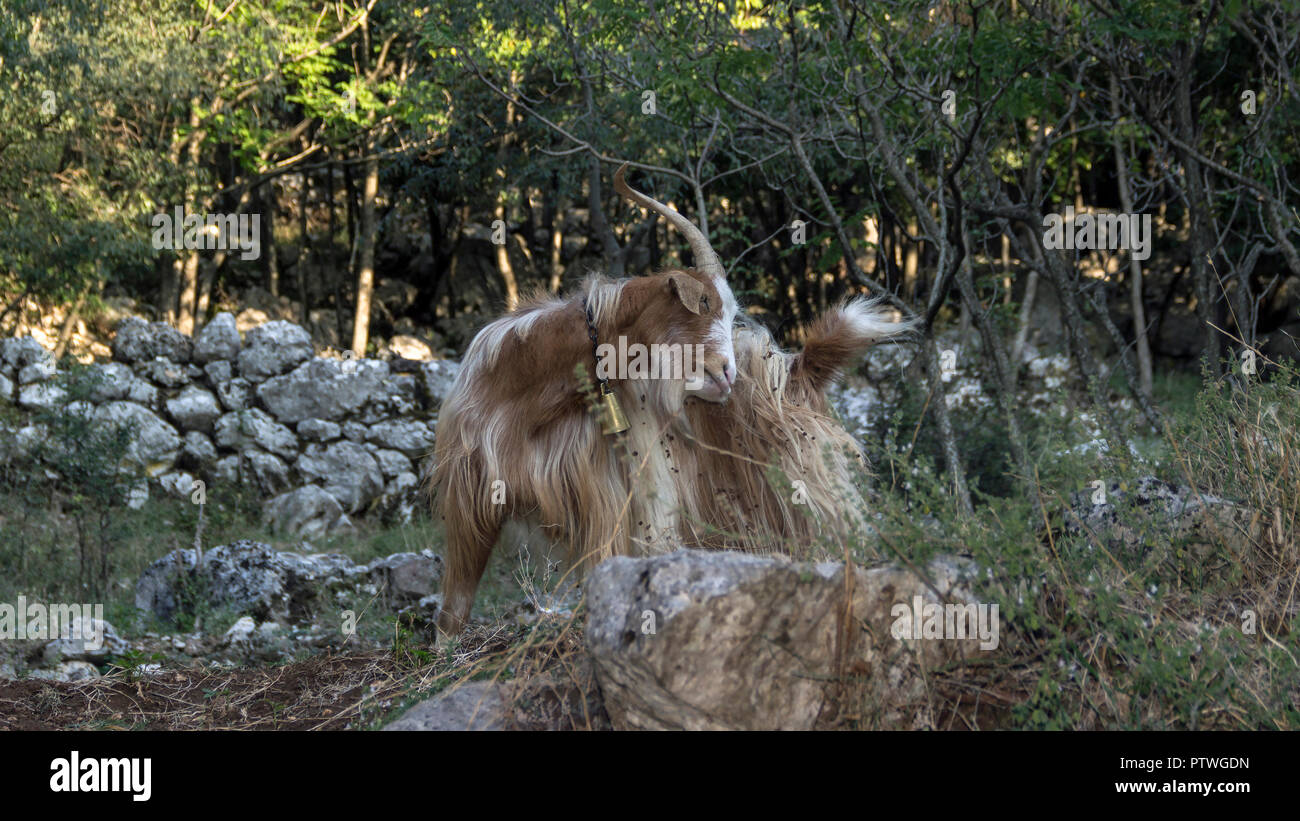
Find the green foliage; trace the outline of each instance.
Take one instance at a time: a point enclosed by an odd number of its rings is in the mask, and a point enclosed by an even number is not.
[[[47,486],[66,500],[76,526],[79,560],[78,583],[95,594],[103,594],[113,573],[110,556],[117,539],[120,522],[116,514],[124,507],[130,489],[140,478],[126,460],[137,432],[130,423],[110,423],[92,418],[90,401],[102,379],[96,370],[78,367],[66,371],[50,383],[53,390],[66,392],[68,402],[55,410],[37,413],[32,421],[46,432],[46,437],[35,448],[29,470],[46,472]]]

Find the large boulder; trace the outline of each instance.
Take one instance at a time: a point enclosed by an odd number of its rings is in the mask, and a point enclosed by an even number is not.
[[[427,550],[417,554],[397,554],[362,566],[339,554],[303,554],[276,551],[261,542],[241,541],[207,550],[200,561],[192,549],[176,550],[152,563],[137,580],[135,602],[137,608],[165,620],[199,604],[215,607],[228,607],[261,621],[305,623],[336,606],[338,596],[349,592],[370,595],[393,582],[395,572],[399,575],[403,600],[415,600],[430,595],[441,580],[442,560]]]
[[[328,584],[361,574],[349,558],[335,554],[302,555],[275,551],[265,544],[242,540],[205,551],[200,564],[193,549],[176,550],[147,567],[137,582],[135,601],[137,609],[150,612],[161,619],[170,619],[179,611],[204,603],[213,606],[229,606],[263,621],[309,620],[321,605],[331,603],[323,593]]]
[[[194,340],[193,360],[201,366],[218,360],[234,360],[240,354],[241,340],[234,316],[227,312],[220,312],[200,332]]]
[[[312,358],[284,376],[270,378],[258,387],[257,394],[269,411],[279,420],[290,424],[309,419],[338,420],[360,408],[381,390],[388,375],[388,365],[373,359],[344,363],[334,359]]]
[[[275,320],[252,329],[246,334],[245,343],[238,356],[239,374],[245,379],[256,384],[285,373],[313,355],[313,349],[309,333],[299,326],[285,320]]]
[[[111,346],[114,359],[128,364],[152,360],[159,357],[182,365],[190,361],[192,343],[188,337],[163,322],[148,323],[136,317],[128,317],[119,324]]]
[[[849,581],[842,563],[795,563],[785,558],[724,551],[682,551],[649,558],[616,557],[599,564],[588,581],[586,638],[611,720],[618,729],[808,729],[837,726],[858,706],[872,705],[864,723],[877,728],[934,728],[937,722],[927,690],[926,672],[980,652],[980,638],[935,638],[933,616],[944,612],[936,591],[956,605],[976,604],[961,584],[968,569],[951,559],[935,560],[927,570],[934,587],[908,569],[854,567]],[[915,611],[923,615],[925,631],[913,631]],[[965,636],[979,636],[974,626]]]

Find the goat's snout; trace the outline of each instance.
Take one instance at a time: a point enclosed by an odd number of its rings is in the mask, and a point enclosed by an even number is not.
[[[707,401],[719,403],[725,402],[729,397],[736,378],[736,366],[722,356],[707,357],[700,365],[698,371],[690,376],[687,383],[688,394]]]

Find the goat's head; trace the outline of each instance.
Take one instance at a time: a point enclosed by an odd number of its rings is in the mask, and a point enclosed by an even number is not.
[[[726,271],[701,230],[675,210],[629,187],[624,179],[626,164],[614,176],[615,189],[633,201],[661,215],[687,238],[695,259],[696,268],[670,271],[632,280],[625,284],[619,308],[620,326],[635,329],[628,335],[668,345],[699,346],[686,352],[686,366],[682,371],[685,395],[713,402],[726,402],[736,377],[736,362],[732,337],[732,327],[737,311],[737,303],[726,279]],[[664,299],[665,294],[676,298]]]

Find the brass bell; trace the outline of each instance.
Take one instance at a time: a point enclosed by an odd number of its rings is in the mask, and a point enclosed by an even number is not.
[[[607,383],[600,383],[600,424],[603,435],[612,435],[624,432],[629,428],[629,424],[617,397]]]

